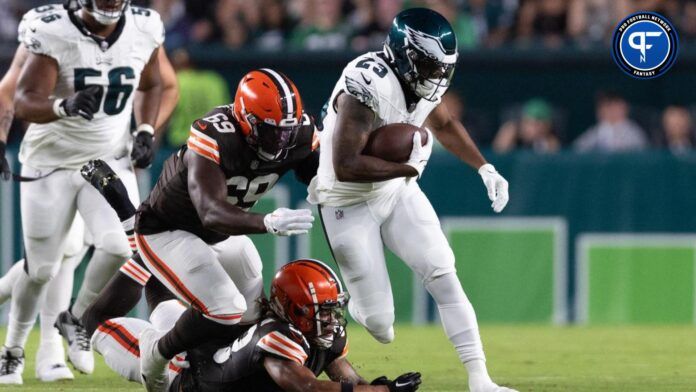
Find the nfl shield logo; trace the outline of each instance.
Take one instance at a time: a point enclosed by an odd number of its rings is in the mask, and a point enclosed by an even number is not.
[[[344,217],[344,213],[343,210],[335,210],[335,216],[336,220],[340,220]]]

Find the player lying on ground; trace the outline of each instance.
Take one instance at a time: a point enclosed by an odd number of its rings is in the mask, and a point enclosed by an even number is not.
[[[302,109],[301,99],[295,86],[284,76],[270,69],[262,69],[246,74],[240,82],[233,105],[219,107],[193,123],[188,144],[166,161],[163,172],[149,197],[139,208],[135,224],[135,235],[138,251],[148,271],[191,307],[172,330],[156,342],[155,358],[143,357],[142,365],[150,388],[156,390],[163,382],[166,363],[176,354],[198,346],[218,336],[225,336],[236,330],[235,324],[255,322],[259,316],[256,299],[263,295],[260,256],[244,233],[271,233],[277,235],[304,234],[310,228],[313,218],[309,210],[290,210],[282,208],[265,215],[245,211],[274,186],[281,176],[292,169],[304,184],[316,173],[318,154],[314,140],[314,125]],[[115,278],[101,294],[99,309],[122,309],[124,292],[133,286],[131,278],[141,284],[148,275],[129,276],[124,272]],[[104,317],[84,317],[84,321],[91,327]],[[135,297],[141,289],[136,288]]]
[[[508,184],[483,157],[459,120],[452,118],[440,99],[449,86],[457,61],[457,44],[454,30],[443,16],[429,9],[415,8],[400,12],[394,20],[382,52],[372,52],[360,56],[346,66],[326,106],[327,113],[320,139],[323,146],[318,173],[309,187],[309,202],[318,205],[328,242],[352,297],[349,310],[354,319],[383,344],[394,340],[394,307],[392,291],[384,257],[385,245],[410,267],[421,280],[437,304],[444,329],[469,374],[469,389],[474,392],[511,391],[495,384],[489,376],[474,311],[456,275],[454,255],[441,228],[436,212],[415,181],[422,175],[430,155],[434,136],[449,150],[478,171],[482,178],[495,212],[501,212],[508,200]],[[419,131],[415,133],[410,158],[406,162],[398,163],[362,154],[371,132],[384,125],[406,123],[420,127],[425,123],[432,129],[423,146]],[[452,194],[452,189],[442,190]]]
[[[59,313],[67,310],[72,293],[74,270],[83,258],[91,244],[90,236],[85,233],[84,223],[78,213],[69,231],[59,271],[48,285],[46,299],[42,302],[40,312],[40,342],[35,363],[37,378],[43,381],[51,381],[74,378],[72,374],[65,364],[65,355],[57,330],[54,326]],[[14,95],[21,70],[29,54],[24,45],[19,44],[9,69],[0,81],[0,179],[9,180],[13,177],[5,153],[7,138],[14,114]],[[158,53],[162,87],[162,98],[155,127],[158,133],[169,118],[178,101],[178,88],[175,73],[162,46]],[[75,333],[67,333],[69,347],[68,356],[75,368],[84,373],[91,373],[94,365],[88,337],[79,324],[74,326]],[[50,16],[56,11],[62,9],[63,5],[51,4],[32,9],[23,16],[19,26],[18,41],[22,43],[28,24],[34,20]],[[19,260],[0,280],[0,302],[5,302],[10,298],[13,286],[19,275],[24,273],[24,260]],[[21,354],[2,362],[6,370],[0,369],[0,374],[13,373],[8,370],[21,361]],[[140,145],[140,150],[133,153],[134,160],[141,160],[142,165],[148,163],[141,159],[149,153],[147,145]],[[85,289],[81,289],[79,298],[83,301]],[[135,99],[140,99],[141,92],[136,90]],[[64,330],[72,329],[68,325]],[[0,377],[0,381],[8,380]]]
[[[84,255],[92,241],[91,236],[87,235],[82,218],[78,215],[74,220],[69,232],[58,272],[47,286],[46,300],[41,302],[41,343],[37,352],[36,375],[42,381],[74,378],[65,364],[64,351],[58,335],[53,325],[59,312],[66,310],[72,293],[73,271]],[[37,45],[28,50],[24,45],[19,45],[9,70],[0,82],[0,178],[7,179],[11,177],[21,181],[26,179],[11,173],[5,154],[5,145],[14,110],[13,99],[22,67]],[[94,366],[89,341],[80,325],[72,325],[72,319],[62,315],[61,330],[67,338],[69,345],[68,356],[76,369],[90,374]],[[153,125],[159,129],[166,122],[176,104],[178,93],[175,74],[161,46],[157,54],[162,81],[161,100],[157,120]],[[94,262],[89,265],[87,275],[79,294],[76,307],[78,313],[84,310],[83,304],[90,302],[95,294],[93,288],[100,288],[113,272],[113,268],[101,262],[102,256],[98,251]],[[30,34],[35,41],[28,39],[30,43],[39,42],[34,31],[27,33],[28,26],[34,23],[49,24],[66,16],[63,5],[53,4],[35,8],[25,14],[19,27],[19,41],[25,42]],[[19,347],[12,347],[3,351],[3,358],[0,364],[0,383],[21,383],[21,371],[23,367],[23,350]],[[136,136],[131,157],[136,167],[147,167],[152,157],[152,136],[142,131]],[[23,259],[12,267],[0,281],[0,300],[5,301],[9,298],[14,285],[21,280],[25,266]],[[131,167],[124,167],[123,178],[132,177],[127,183],[137,189],[134,175]],[[145,90],[137,90],[134,95],[136,100],[147,100]],[[83,1],[87,8],[87,12],[94,12],[93,2]],[[149,13],[144,9],[138,9],[138,12]],[[50,40],[44,44],[57,44]],[[138,192],[132,192],[136,198]],[[141,113],[136,109],[136,116]],[[124,134],[129,133],[126,127]]]
[[[407,373],[392,381],[383,376],[369,384],[359,376],[347,359],[348,341],[343,314],[348,299],[333,271],[323,263],[313,260],[297,260],[281,268],[272,280],[270,298],[262,304],[262,319],[249,327],[241,336],[227,344],[208,344],[189,350],[186,356],[186,368],[181,369],[170,363],[166,389],[173,392],[244,391],[286,391],[297,392],[332,391],[339,392],[360,391],[407,392],[417,390],[421,382],[420,373]],[[155,309],[150,317],[151,323],[134,318],[119,318],[108,320],[98,328],[92,339],[95,350],[103,355],[107,364],[115,371],[132,382],[140,379],[140,359],[151,346],[140,347],[139,341],[161,333],[172,328],[174,321],[186,308],[176,300],[167,300],[167,293],[163,295],[148,294],[148,299],[157,298],[159,304],[151,304]],[[316,379],[324,371],[331,381]]]

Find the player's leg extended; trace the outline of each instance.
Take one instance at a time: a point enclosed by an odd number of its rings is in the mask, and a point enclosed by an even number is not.
[[[262,262],[258,252],[250,238],[246,236],[233,236],[220,243],[210,246],[217,255],[218,260],[246,300],[247,309],[241,321],[243,323],[254,323],[260,316],[259,299],[264,297],[262,273]]]
[[[88,250],[84,241],[84,223],[80,215],[76,214],[67,237],[63,258],[57,275],[48,283],[46,297],[42,304],[40,311],[40,321],[41,339],[36,358],[36,377],[43,381],[50,381],[75,378],[65,362],[65,353],[60,335],[54,325],[59,314],[68,309],[72,295],[74,272]]]
[[[213,339],[223,337],[239,329],[238,324],[246,310],[246,301],[218,261],[215,252],[199,238],[188,232],[178,230],[151,235],[135,235],[138,249],[149,271],[173,293],[181,300],[192,306],[177,322],[173,329],[160,338],[160,334],[155,331],[144,331],[142,335],[142,373],[147,377],[148,383],[161,386],[165,379],[164,370],[166,365],[176,354],[189,350]]]
[[[389,344],[394,338],[394,309],[392,293],[384,256],[382,239],[380,235],[380,224],[370,211],[366,203],[361,203],[353,206],[336,208],[325,206],[320,206],[320,213],[327,239],[351,298],[349,302],[349,310],[353,318],[362,325],[380,342]]]
[[[485,366],[485,359],[474,310],[463,290],[456,273],[454,255],[441,228],[439,220],[431,204],[416,183],[411,183],[407,188],[395,207],[393,212],[382,227],[382,236],[386,245],[418,275],[437,304],[444,330],[469,372],[469,387],[472,392],[504,390],[500,388],[491,381]]]
[[[13,287],[8,329],[0,369],[0,383],[21,383],[21,373],[24,363],[18,363],[16,356],[23,355],[23,348],[38,314],[40,304],[43,299],[47,283],[57,274],[68,230],[75,212],[75,190],[68,171],[59,171],[41,180],[22,183],[20,196],[24,241],[26,254],[25,265],[25,273],[19,275]],[[35,176],[35,171],[26,166],[21,170],[25,176]]]
[[[94,241],[95,251],[85,272],[85,277],[72,310],[73,315],[80,319],[84,312],[111,278],[131,254],[128,241],[116,213],[97,190],[85,183],[78,196],[78,208],[83,216]],[[128,159],[124,158],[117,161],[110,161],[109,164],[126,188],[133,205],[139,205],[137,183]]]

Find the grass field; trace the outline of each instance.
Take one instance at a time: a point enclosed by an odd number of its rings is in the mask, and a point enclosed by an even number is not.
[[[696,327],[574,327],[520,326],[483,326],[482,331],[491,373],[498,382],[525,391],[696,391]],[[349,331],[351,352],[349,357],[361,374],[369,379],[385,373],[391,377],[414,369],[423,373],[422,391],[466,391],[466,375],[455,354],[439,327],[419,327],[397,326],[396,342],[387,346],[376,343],[361,330],[354,327]],[[107,369],[97,354],[98,365],[95,374],[90,376],[76,375],[76,381],[51,384],[38,383],[34,377],[33,360],[38,336],[33,333],[28,349],[28,361],[25,371],[25,385],[21,387],[6,387],[1,390],[44,391],[120,391],[141,390],[139,385],[124,381]]]

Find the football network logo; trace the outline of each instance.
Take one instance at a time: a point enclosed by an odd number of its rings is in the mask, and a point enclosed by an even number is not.
[[[614,33],[612,55],[619,68],[630,76],[641,79],[650,79],[660,76],[669,70],[676,61],[678,50],[678,42],[677,33],[673,25],[665,18],[657,13],[649,12],[639,12],[629,16],[619,23]]]

